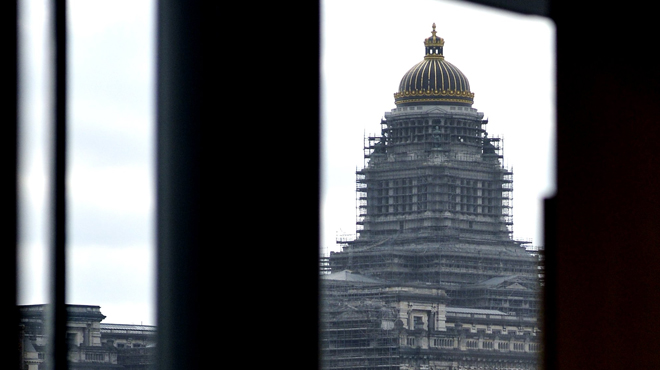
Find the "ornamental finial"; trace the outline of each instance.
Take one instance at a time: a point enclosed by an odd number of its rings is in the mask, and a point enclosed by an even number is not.
[[[432,25],[432,36],[425,39],[424,43],[426,47],[426,57],[431,56],[435,58],[443,58],[442,53],[443,53],[444,39],[436,35],[436,26],[435,21]]]

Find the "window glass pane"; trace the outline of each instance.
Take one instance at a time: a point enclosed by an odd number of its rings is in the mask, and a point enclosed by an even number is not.
[[[68,53],[67,284],[66,296],[70,314],[67,335],[69,361],[96,366],[113,366],[147,362],[153,363],[152,355],[155,348],[155,323],[154,171],[155,1],[93,1],[71,0],[68,4]],[[20,190],[19,303],[22,316],[36,322],[43,319],[45,306],[48,302],[47,257],[48,158],[49,102],[49,49],[46,22],[49,2],[38,0],[20,1],[20,155],[19,162]],[[25,359],[36,366],[44,361],[45,334],[38,325],[26,325]]]
[[[154,105],[155,1],[94,1],[70,0],[69,25],[69,172],[68,176],[69,234],[69,270],[67,298],[69,302],[100,305],[108,323],[155,324],[154,293],[154,242],[153,238],[154,182]]]
[[[504,162],[514,170],[514,237],[542,243],[540,199],[554,192],[554,93],[554,23],[542,17],[526,16],[463,2],[443,1],[339,1],[322,1],[321,85],[322,91],[322,246],[323,255],[337,249],[335,238],[355,234],[355,169],[364,167],[363,149],[365,135],[380,134],[380,118],[395,107],[393,95],[397,90],[402,77],[413,65],[421,61],[424,54],[423,40],[430,35],[431,25],[436,22],[437,35],[445,39],[444,53],[448,61],[459,68],[468,77],[471,90],[475,95],[473,107],[484,113],[489,122],[486,128],[489,133],[504,138]]]
[[[47,268],[46,253],[47,244],[46,235],[46,191],[48,170],[45,150],[48,107],[47,61],[45,29],[46,15],[46,1],[19,1],[19,159],[19,229],[18,268],[18,304],[45,303],[48,298],[45,281]]]
[[[321,97],[322,132],[321,253],[322,257],[321,344],[322,365],[327,368],[348,368],[360,366],[433,368],[486,366],[520,368],[537,368],[540,337],[540,284],[537,249],[542,242],[541,200],[554,192],[554,24],[545,18],[519,15],[462,2],[436,1],[333,1],[322,1]]]

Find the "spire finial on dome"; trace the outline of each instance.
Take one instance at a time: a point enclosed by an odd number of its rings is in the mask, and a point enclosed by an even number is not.
[[[436,35],[437,34],[436,30],[436,26],[435,21],[432,25],[432,36],[425,39],[424,43],[426,47],[426,56],[442,57],[443,52],[444,40]]]

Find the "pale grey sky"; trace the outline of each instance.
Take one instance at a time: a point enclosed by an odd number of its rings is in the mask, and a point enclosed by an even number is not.
[[[155,42],[154,33],[155,1],[151,0],[69,0],[69,61],[68,122],[69,126],[68,179],[68,232],[67,303],[98,305],[107,317],[105,322],[155,324],[154,237],[153,211],[154,207],[154,68]],[[20,3],[21,71],[21,123],[20,196],[19,304],[45,303],[48,298],[46,290],[46,191],[48,175],[45,156],[48,97],[48,84],[46,64],[47,49],[45,25],[48,0],[24,0]]]

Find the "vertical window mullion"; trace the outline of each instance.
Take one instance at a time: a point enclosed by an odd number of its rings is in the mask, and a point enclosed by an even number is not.
[[[4,67],[0,72],[0,86],[3,98],[0,102],[0,111],[3,117],[2,132],[0,147],[0,168],[3,178],[3,190],[0,194],[0,207],[3,221],[0,225],[0,233],[3,241],[0,254],[0,308],[4,312],[6,329],[4,344],[0,350],[0,355],[7,367],[12,368],[22,363],[22,358],[16,354],[14,338],[19,338],[19,318],[16,304],[17,292],[17,270],[18,214],[17,210],[18,198],[17,194],[18,186],[18,77],[18,1],[12,0],[2,2],[0,13],[0,43],[3,54]]]
[[[50,187],[51,192],[50,205],[50,250],[51,254],[50,279],[50,288],[49,337],[49,353],[52,369],[58,370],[67,369],[67,348],[66,331],[67,319],[65,290],[66,286],[66,187],[66,110],[66,84],[67,64],[66,51],[67,47],[66,24],[66,0],[52,0],[51,16],[51,51],[53,80],[52,91],[53,95],[52,116],[51,182]]]

